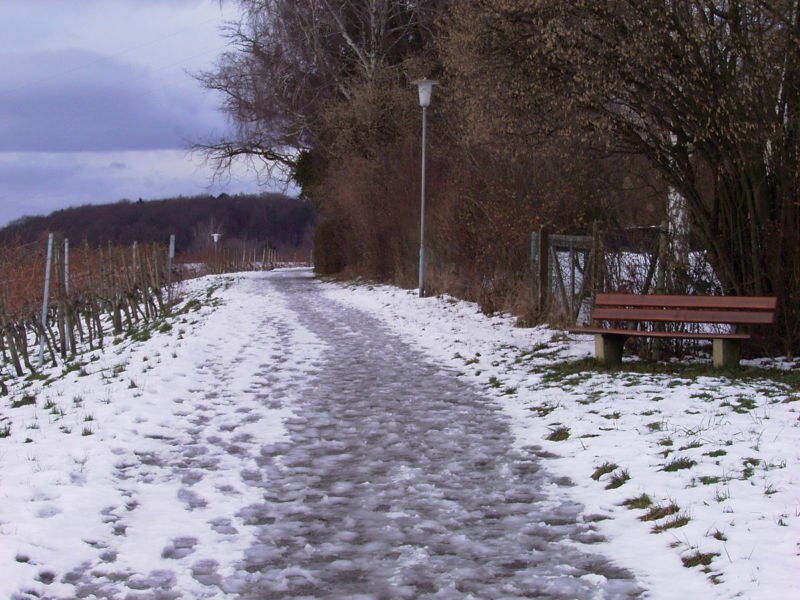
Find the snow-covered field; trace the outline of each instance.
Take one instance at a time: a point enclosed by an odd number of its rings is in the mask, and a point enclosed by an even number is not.
[[[248,276],[210,276],[187,282],[176,315],[135,336],[107,337],[105,350],[84,353],[68,366],[44,372],[50,380],[7,381],[11,394],[0,402],[0,598],[94,598],[206,598],[208,588],[200,583],[204,566],[221,577],[231,576],[253,539],[246,535],[232,535],[245,510],[262,499],[258,489],[243,481],[249,473],[257,474],[259,467],[253,459],[264,445],[284,440],[283,420],[291,416],[292,395],[285,381],[302,378],[302,365],[316,356],[315,340],[298,325],[284,326],[293,314],[278,293],[244,293],[242,283]],[[105,593],[104,586],[124,581],[127,595]],[[82,591],[79,582],[98,580],[97,588]],[[286,361],[278,371],[269,364],[273,355]],[[235,590],[235,577],[227,584]]]
[[[182,309],[137,341],[125,336],[48,373],[48,380],[7,381],[11,393],[0,401],[0,598],[69,598],[91,564],[92,576],[111,580],[119,573],[137,573],[143,581],[127,583],[134,598],[136,589],[173,589],[187,598],[207,597],[197,565],[211,565],[208,573],[231,578],[230,593],[236,592],[234,567],[253,540],[229,534],[245,508],[262,500],[257,488],[243,484],[239,474],[258,467],[244,450],[284,440],[282,421],[294,415],[290,381],[304,378],[321,350],[315,336],[293,321],[291,308],[280,295],[243,293],[246,282],[272,274],[203,277],[185,285]],[[435,361],[454,370],[502,406],[520,446],[538,445],[550,452],[544,467],[575,482],[573,487],[554,486],[552,493],[569,493],[584,505],[608,540],[595,547],[632,571],[651,598],[788,598],[800,594],[800,388],[781,379],[779,368],[790,377],[800,364],[782,361],[731,378],[692,363],[672,369],[627,366],[617,371],[598,370],[582,360],[591,355],[592,341],[545,328],[519,329],[508,316],[484,317],[474,305],[446,297],[419,299],[415,293],[386,286],[318,284],[328,297],[371,313]],[[176,568],[183,556],[192,553],[192,568]],[[261,397],[251,392],[267,384],[274,394]],[[180,477],[160,478],[166,466]],[[209,359],[210,355],[227,357],[224,363]],[[269,362],[281,355],[280,369]]]

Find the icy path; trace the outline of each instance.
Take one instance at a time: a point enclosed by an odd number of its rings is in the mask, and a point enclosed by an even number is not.
[[[429,364],[367,314],[336,304],[313,291],[315,284],[307,279],[287,278],[277,283],[289,297],[301,323],[327,343],[316,378],[306,390],[296,416],[287,422],[291,441],[262,449],[264,502],[252,507],[251,519],[262,523],[257,542],[248,552],[247,570],[254,574],[244,596],[255,599],[301,596],[336,598],[582,598],[635,596],[639,590],[627,574],[582,546],[596,538],[591,527],[579,520],[580,506],[548,500],[542,490],[553,482],[539,468],[534,449],[525,455],[512,451],[511,435],[497,408],[449,373]]]
[[[137,404],[115,416],[119,431],[109,443],[115,466],[103,498],[82,498],[88,512],[100,505],[104,532],[69,532],[80,546],[70,569],[37,567],[39,586],[14,598],[100,598],[117,599],[240,598],[246,600],[277,598],[629,598],[641,594],[632,576],[593,551],[598,538],[590,516],[558,493],[569,482],[552,478],[540,468],[536,448],[515,449],[507,422],[493,403],[451,373],[430,363],[373,317],[328,298],[305,272],[249,277],[236,283],[226,305],[209,317],[208,327],[197,334],[204,351],[152,370]],[[287,416],[284,437],[274,433],[276,419]],[[33,553],[23,558],[31,565],[47,562]]]

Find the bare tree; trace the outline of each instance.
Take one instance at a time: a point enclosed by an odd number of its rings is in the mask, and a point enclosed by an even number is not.
[[[464,56],[472,55],[480,66],[472,71],[478,103],[490,100],[502,118],[486,123],[485,140],[489,131],[514,136],[529,149],[548,136],[563,134],[579,138],[585,145],[644,155],[659,169],[670,186],[686,198],[696,233],[704,243],[727,293],[779,295],[779,325],[786,350],[800,349],[800,203],[796,202],[800,186],[800,118],[800,3],[796,0],[563,0],[467,0],[453,9],[462,29],[471,33],[462,42]]]
[[[351,99],[353,86],[371,82],[385,65],[397,65],[431,38],[431,7],[443,1],[357,0],[238,0],[244,14],[240,22],[230,24],[227,31],[231,49],[220,57],[215,70],[201,75],[200,80],[206,87],[223,94],[223,106],[235,128],[233,138],[198,145],[216,164],[219,170],[226,170],[236,158],[243,157],[260,160],[267,169],[276,163],[292,170],[297,166],[298,153],[316,147],[325,133],[321,115],[330,104]]]

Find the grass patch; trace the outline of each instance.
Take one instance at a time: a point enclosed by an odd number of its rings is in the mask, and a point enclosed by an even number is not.
[[[759,465],[761,461],[757,458],[749,457],[744,460],[743,462],[742,479],[746,480],[750,478],[754,473],[755,467]]]
[[[757,403],[752,398],[748,397],[742,397],[740,396],[737,400],[735,404],[726,401],[720,404],[720,406],[726,406],[731,408],[735,412],[741,414],[745,414],[754,409],[757,408]]]
[[[565,426],[561,426],[550,430],[552,431],[546,438],[547,440],[552,441],[563,441],[567,440],[570,436],[570,429]]]
[[[710,485],[719,483],[721,480],[721,478],[717,476],[702,476],[698,478],[699,482],[705,485]]]
[[[15,400],[11,402],[11,408],[17,408],[34,405],[35,407],[36,401],[36,397],[32,395],[24,394],[19,400]]]
[[[141,328],[137,328],[133,327],[128,332],[128,336],[132,341],[137,342],[143,342],[148,341],[151,337],[151,333],[149,329],[145,327]]]
[[[689,469],[695,466],[697,462],[687,457],[677,457],[670,462],[665,464],[663,470],[667,472],[674,472],[680,470]]]
[[[545,369],[542,378],[542,382],[546,384],[561,382],[571,378],[582,378],[587,379],[591,377],[593,373],[600,372],[600,368],[594,359],[587,358],[576,361],[565,362],[548,365]]]
[[[678,449],[679,451],[683,451],[702,447],[702,443],[698,441],[695,441],[691,443]]]
[[[62,375],[66,376],[68,374],[72,372],[80,371],[84,367],[84,363],[78,361],[76,362],[69,362],[64,364],[62,368]]]
[[[719,449],[721,450],[717,450],[706,453],[704,453],[705,455],[713,458],[723,456],[727,454],[728,453],[724,450]]]
[[[560,406],[556,404],[545,403],[545,404],[539,406],[531,407],[529,410],[536,412],[539,417],[544,417],[548,415]]]
[[[587,394],[585,398],[576,400],[580,405],[587,405],[592,404],[596,402],[603,397],[604,393],[601,391],[594,391]]]
[[[631,479],[629,473],[626,469],[621,469],[621,470],[614,472],[610,478],[609,477],[608,483],[605,487],[605,489],[616,489],[620,487],[624,484]]]
[[[648,512],[640,517],[640,520],[647,522],[648,521],[655,521],[672,515],[679,512],[680,508],[674,503],[670,503],[670,504],[663,506],[658,505],[651,507]]]
[[[9,437],[11,433],[11,424],[9,423],[0,427],[0,439]]]
[[[663,424],[660,420],[655,422],[647,423],[646,427],[652,432],[659,432],[663,430]]]
[[[626,500],[621,504],[627,508],[634,509],[644,509],[649,508],[652,504],[652,499],[645,493],[643,493],[639,496],[633,497]]]
[[[668,519],[664,522],[656,525],[651,529],[652,533],[661,533],[670,529],[682,527],[689,523],[691,519],[686,514],[679,514],[670,519]]]
[[[681,558],[684,567],[691,568],[698,566],[706,566],[710,565],[714,558],[721,555],[718,553],[702,553],[697,551],[692,554]]]
[[[185,314],[191,311],[199,311],[202,307],[202,303],[196,299],[192,299],[187,302],[176,314]]]
[[[721,503],[727,501],[731,496],[730,490],[728,488],[722,489],[724,488],[718,488],[715,492],[714,498],[716,502]]]
[[[617,464],[609,462],[605,462],[596,468],[590,477],[597,482],[604,475],[612,472],[619,468]]]
[[[604,367],[591,357],[579,360],[554,364],[546,367],[543,377],[545,381],[551,382],[560,381],[569,375],[580,373],[617,373],[651,375],[667,375],[675,378],[666,387],[673,388],[685,385],[701,377],[708,377],[728,380],[734,383],[777,384],[784,386],[792,393],[800,392],[800,369],[781,369],[750,366],[740,366],[728,369],[717,369],[709,362],[700,362],[694,363],[638,361],[625,362],[612,368]],[[748,405],[739,403],[743,409]]]

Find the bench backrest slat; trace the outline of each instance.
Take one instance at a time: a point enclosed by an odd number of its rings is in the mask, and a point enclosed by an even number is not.
[[[708,309],[725,309],[759,311],[775,311],[777,299],[773,297],[704,296],[654,295],[643,295],[616,293],[597,293],[594,306],[609,307],[621,307],[641,308],[648,307],[671,308]]]
[[[629,321],[672,322],[749,325],[765,325],[774,323],[776,298],[772,297],[700,296],[654,295],[641,295],[617,293],[598,293],[596,297],[594,308],[591,316],[592,320],[617,321]]]
[[[774,313],[758,311],[673,309],[645,308],[617,308],[595,307],[592,316],[593,320],[638,321],[667,322],[734,324],[748,325],[771,324],[774,319]]]

